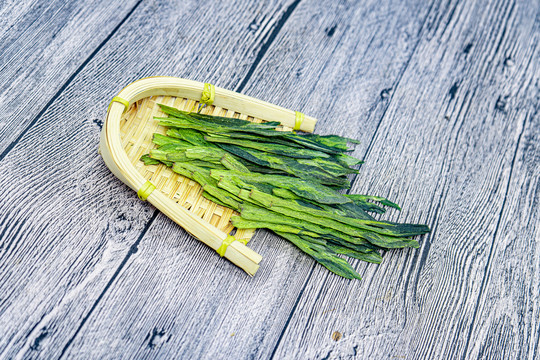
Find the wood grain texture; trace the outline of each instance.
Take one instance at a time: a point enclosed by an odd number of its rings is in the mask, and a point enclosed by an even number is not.
[[[0,56],[0,105],[15,91],[3,73],[16,74],[26,53],[36,69],[15,79],[17,84],[33,84],[38,93],[21,90],[17,99],[23,106],[1,108],[10,115],[0,122],[0,133],[7,127],[20,138],[6,148],[0,167],[3,198],[0,202],[0,358],[356,358],[433,359],[444,358],[537,358],[539,354],[539,151],[539,3],[521,1],[411,1],[319,2],[314,0],[249,2],[239,1],[211,2],[203,11],[195,0],[142,2],[109,39],[101,9],[84,22],[75,9],[87,15],[86,5],[59,3],[38,7],[30,1],[0,4],[0,49],[13,51],[9,57]],[[314,263],[286,241],[261,230],[250,245],[264,256],[260,272],[251,279],[143,202],[111,175],[96,153],[99,128],[109,99],[128,82],[150,75],[172,75],[210,82],[319,117],[318,133],[337,133],[362,140],[354,154],[367,159],[354,183],[353,192],[380,194],[398,202],[405,210],[384,216],[393,220],[429,223],[435,231],[421,240],[421,250],[387,252],[382,266],[354,263],[365,279],[359,282],[340,279]],[[59,65],[43,79],[39,74],[48,70],[18,39],[27,37],[44,60]],[[26,133],[18,131],[24,109],[39,115]],[[77,52],[74,43],[88,35],[103,37]],[[62,18],[70,29],[59,45],[50,34],[62,28]],[[64,66],[72,70],[66,75],[58,70]],[[61,64],[72,56],[75,64]]]
[[[540,245],[540,205],[540,114],[538,85],[527,89],[534,97],[527,99],[533,103],[516,102],[514,106],[522,106],[528,110],[523,119],[524,124],[518,139],[518,147],[513,159],[505,198],[505,202],[490,251],[490,260],[486,267],[484,285],[477,301],[476,315],[471,326],[468,350],[473,358],[492,359],[537,359],[540,355],[540,307]],[[538,83],[538,63],[536,63],[536,83]]]
[[[110,173],[97,153],[100,127],[109,99],[127,83],[141,77],[158,74],[183,76],[188,78],[212,81],[229,87],[243,79],[242,67],[254,62],[256,49],[261,46],[280,14],[284,13],[290,4],[276,1],[256,3],[242,1],[214,4],[198,15],[199,21],[182,21],[198,11],[198,1],[143,3],[81,71],[0,163],[0,180],[3,185],[3,197],[0,205],[0,358],[58,358],[70,343],[130,256],[137,251],[139,240],[146,230],[154,210],[142,202]],[[263,26],[255,32],[250,26],[254,18],[259,18]],[[218,27],[206,25],[215,21],[222,26]],[[214,253],[216,263],[224,263]]]
[[[358,265],[364,280],[360,282],[346,281],[316,268],[306,287],[274,357],[330,359],[365,358],[383,359],[538,358],[538,227],[529,222],[539,221],[533,207],[538,196],[537,164],[538,147],[530,144],[538,137],[538,10],[525,1],[509,4],[495,1],[488,4],[453,1],[436,5],[431,11],[418,48],[405,73],[377,132],[352,191],[375,193],[397,201],[405,209],[399,214],[392,214],[391,220],[429,223],[434,231],[421,240],[421,250],[387,252],[382,265]],[[338,342],[331,338],[336,330],[344,335]],[[525,152],[532,158],[524,160]]]
[[[124,1],[121,6],[110,1],[73,1],[69,2],[62,1],[0,1],[0,159],[4,157],[4,153],[26,128],[32,124],[43,108],[49,106],[51,100],[64,86],[93,53],[108,37],[137,4],[137,0]]]
[[[284,240],[261,230],[249,245],[264,256],[259,272],[253,279],[247,278],[232,265],[217,258],[215,254],[186,235],[160,214],[138,245],[138,252],[132,256],[76,337],[65,355],[98,358],[122,357],[127,358],[270,358],[275,347],[314,266],[313,262]],[[319,4],[315,0],[300,3],[270,46],[245,87],[247,94],[293,108],[297,108],[320,118],[317,131],[354,135],[359,134],[364,142],[358,151],[365,151],[377,125],[367,114],[374,117],[381,116],[389,102],[386,96],[381,97],[381,92],[397,83],[418,41],[417,36],[428,12],[422,1],[406,5],[394,5],[390,2],[372,1],[361,4]],[[393,17],[385,16],[392,6],[397,6]],[[340,106],[339,111],[328,113],[328,106]],[[348,74],[347,81],[340,77],[336,74]],[[377,69],[372,72],[358,69]],[[412,35],[403,37],[404,31]]]

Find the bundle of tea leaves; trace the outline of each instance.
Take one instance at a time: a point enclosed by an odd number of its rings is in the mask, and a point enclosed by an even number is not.
[[[159,105],[167,117],[158,117],[159,124],[168,128],[166,135],[154,134],[153,141],[158,147],[140,159],[147,165],[163,163],[174,171],[199,183],[204,191],[203,195],[209,200],[237,211],[240,215],[231,217],[232,224],[238,228],[266,228],[286,239],[334,273],[349,279],[360,279],[360,275],[341,255],[373,263],[381,263],[380,250],[410,247],[416,248],[420,245],[411,236],[424,234],[430,231],[426,225],[405,224],[376,220],[370,213],[383,214],[386,206],[401,210],[397,204],[379,196],[342,194],[338,190],[350,188],[350,183],[346,175],[359,173],[355,167],[362,162],[346,154],[350,150],[347,145],[357,141],[334,135],[321,135],[298,133],[278,129],[279,122],[255,123],[240,119],[214,116],[182,111],[165,105]]]

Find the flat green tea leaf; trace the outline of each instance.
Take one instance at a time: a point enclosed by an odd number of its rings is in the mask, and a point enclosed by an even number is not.
[[[339,257],[329,249],[325,249],[323,246],[309,243],[300,237],[290,233],[275,232],[279,235],[285,238],[291,242],[304,252],[309,255],[319,263],[335,274],[350,279],[357,279],[361,280],[361,276],[356,271],[347,261]]]
[[[364,261],[379,264],[382,260],[379,250],[419,246],[418,241],[409,237],[426,233],[430,231],[426,225],[396,223],[376,220],[370,213],[384,214],[385,206],[401,210],[397,204],[378,196],[350,194],[341,194],[337,189],[350,188],[347,176],[359,172],[353,167],[363,162],[347,154],[349,144],[358,142],[352,139],[335,135],[318,135],[275,130],[279,122],[255,123],[244,120],[182,111],[165,105],[160,105],[162,110],[169,117],[156,117],[160,125],[168,127],[167,135],[154,134],[153,141],[158,147],[140,158],[147,165],[167,164],[174,171],[200,184],[203,196],[213,202],[240,212],[240,216],[233,216],[230,222],[239,229],[266,228],[288,240],[329,270],[348,279],[360,279],[360,276],[342,256],[346,256]]]
[[[222,143],[255,149],[261,151],[295,158],[306,159],[326,158],[331,157],[327,154],[316,150],[292,148],[288,146],[274,143],[254,142],[249,140],[237,139],[225,136],[219,136],[210,134],[204,137],[206,141],[217,143]]]

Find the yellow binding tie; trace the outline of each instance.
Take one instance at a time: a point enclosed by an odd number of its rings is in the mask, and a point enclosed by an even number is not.
[[[236,240],[233,235],[228,235],[223,241],[220,247],[216,250],[218,254],[222,257],[224,256],[229,245]]]
[[[295,124],[293,128],[293,130],[299,130],[305,118],[305,116],[303,113],[296,111],[295,114]]]
[[[108,107],[108,111],[109,110],[113,102],[118,102],[124,105],[125,109],[124,108],[124,113],[129,107],[129,103],[128,101],[117,96],[115,96],[111,101]]]
[[[138,191],[137,194],[140,200],[141,199],[142,201],[146,201],[148,197],[156,188],[150,181],[145,182]]]
[[[200,102],[205,104],[208,105],[212,105],[214,101],[215,97],[215,86],[209,83],[205,83],[203,89],[201,100]]]
[[[200,99],[198,112],[200,112],[203,107],[208,105],[212,105],[214,101],[215,97],[215,86],[209,83],[204,83],[201,99]],[[197,105],[194,105],[191,111],[192,113],[196,106]]]

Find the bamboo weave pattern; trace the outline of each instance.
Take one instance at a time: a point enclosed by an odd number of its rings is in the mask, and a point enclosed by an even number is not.
[[[199,104],[194,100],[165,96],[153,96],[139,101],[131,105],[129,109],[124,113],[120,125],[122,145],[129,159],[142,176],[155,185],[156,189],[164,193],[179,205],[184,207],[214,226],[228,234],[234,233],[236,239],[243,242],[249,241],[254,234],[255,229],[235,229],[230,222],[231,215],[238,214],[231,209],[215,204],[202,196],[202,189],[199,184],[176,173],[164,165],[152,165],[146,166],[139,160],[141,156],[157,146],[151,142],[154,133],[166,134],[166,128],[158,125],[158,121],[153,119],[154,116],[166,116],[160,109],[158,105],[160,103],[175,107],[181,110],[189,111]],[[218,107],[212,106],[205,106],[200,113],[221,116],[233,117],[260,123],[261,120]]]

